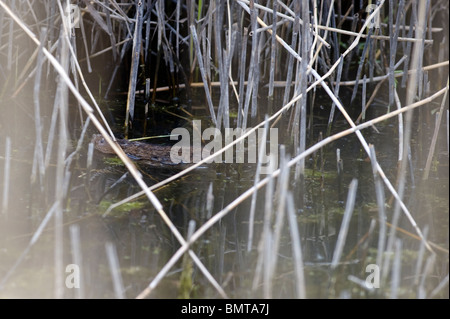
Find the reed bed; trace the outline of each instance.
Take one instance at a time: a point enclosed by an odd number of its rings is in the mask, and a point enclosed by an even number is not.
[[[448,284],[448,242],[433,242],[432,226],[412,205],[416,187],[439,175],[433,168],[439,160],[448,163],[449,142],[448,83],[448,3],[444,1],[397,1],[283,0],[171,1],[153,0],[128,2],[85,0],[71,6],[69,1],[0,1],[0,100],[3,113],[0,129],[5,131],[1,140],[2,179],[2,224],[7,225],[13,213],[12,196],[16,196],[11,166],[23,165],[29,199],[38,198],[37,203],[30,202],[30,216],[37,220],[32,237],[12,263],[0,267],[0,294],[8,289],[8,283],[18,272],[53,218],[53,297],[62,298],[68,295],[64,282],[65,261],[79,265],[85,263],[79,225],[70,226],[70,255],[65,251],[66,223],[75,207],[72,200],[75,176],[83,172],[83,185],[90,203],[94,172],[94,145],[88,142],[91,132],[100,132],[128,170],[110,185],[112,190],[126,179],[132,179],[142,190],[107,207],[101,217],[106,218],[116,209],[144,195],[170,235],[173,251],[154,271],[149,282],[140,283],[138,293],[131,296],[121,266],[120,250],[108,240],[104,247],[115,298],[157,296],[159,287],[181,267],[182,296],[189,297],[195,292],[193,284],[200,276],[205,283],[205,297],[311,298],[306,267],[312,267],[306,253],[309,244],[308,226],[300,222],[308,203],[309,161],[319,155],[322,186],[325,190],[325,153],[336,154],[336,186],[342,211],[335,235],[322,235],[332,247],[325,261],[314,264],[325,268],[328,275],[326,297],[431,298],[446,296],[442,291]],[[157,102],[162,99],[168,101],[191,122],[197,116],[205,118],[222,132],[227,128],[242,129],[240,136],[189,167],[149,186],[149,181],[116,142],[115,131],[126,138],[139,137],[155,129],[154,110],[165,109]],[[209,187],[201,200],[205,207],[187,229],[181,231],[174,223],[169,207],[156,191],[172,185],[251,137],[258,129],[258,160],[252,169],[252,184],[225,200],[213,192],[216,177],[204,181]],[[245,236],[236,235],[234,251],[238,264],[251,275],[246,279],[226,270],[230,234],[237,233],[226,221],[242,207],[246,207]],[[339,142],[354,137],[358,152],[365,153],[372,169],[367,177],[372,183],[356,180],[345,166],[358,161],[359,153],[343,161]],[[394,167],[388,167],[375,151],[385,147],[369,142],[367,130],[384,133],[395,118],[396,143],[388,154]],[[370,223],[363,224],[360,192],[371,185],[377,213]],[[106,101],[123,96],[123,123],[113,126]],[[368,288],[364,271],[369,263],[379,267],[381,276],[379,289]],[[270,150],[268,140],[273,128],[277,129],[280,145],[262,174],[263,159]],[[20,164],[13,150],[25,143],[31,146],[30,163]],[[417,253],[413,270],[404,264],[405,250]],[[211,248],[201,248],[215,229],[219,232]],[[289,288],[278,284],[279,277],[292,278]],[[83,287],[73,297],[84,298],[90,295]],[[80,285],[87,283],[89,274],[81,270]],[[212,267],[207,254],[212,252],[216,261]],[[198,101],[197,114],[192,111],[192,101]],[[360,288],[359,294],[351,294],[355,286]],[[0,244],[7,244],[7,238],[0,237]],[[324,223],[328,223],[328,212],[324,212]],[[357,239],[349,235],[354,227]],[[418,133],[415,127],[427,127]]]

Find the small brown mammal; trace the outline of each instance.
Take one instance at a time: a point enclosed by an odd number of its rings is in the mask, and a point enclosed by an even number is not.
[[[168,145],[149,144],[137,141],[129,141],[125,139],[117,139],[118,144],[128,156],[131,159],[140,163],[155,166],[177,165],[171,158],[171,150],[172,146]],[[91,141],[94,145],[95,149],[105,154],[116,154],[111,147],[101,134],[94,134]],[[183,157],[179,156],[180,160]],[[175,154],[175,160],[177,157]]]

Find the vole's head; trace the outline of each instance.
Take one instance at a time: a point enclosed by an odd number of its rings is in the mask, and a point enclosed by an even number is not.
[[[93,143],[95,149],[103,153],[112,154],[114,154],[114,152],[111,147],[101,134],[94,134],[91,140],[91,143]]]

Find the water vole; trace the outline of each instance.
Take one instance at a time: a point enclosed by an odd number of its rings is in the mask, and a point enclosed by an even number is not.
[[[125,139],[117,139],[117,142],[130,159],[141,162],[141,163],[154,166],[173,165],[178,162],[183,163],[181,156],[172,154],[172,159],[171,156],[171,150],[172,146],[168,145],[149,144],[137,141],[129,141]],[[116,154],[111,147],[101,134],[94,134],[91,141],[94,145],[95,149],[105,154]]]

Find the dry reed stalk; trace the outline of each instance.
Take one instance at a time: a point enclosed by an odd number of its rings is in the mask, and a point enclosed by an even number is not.
[[[87,43],[86,31],[85,30],[83,17],[81,14],[80,21],[80,26],[82,34],[84,49],[85,47],[86,62],[89,74],[90,73],[92,72],[91,62],[90,61],[91,55],[90,57]],[[113,49],[112,45],[111,48],[112,49]],[[118,45],[117,43],[116,45]]]
[[[191,24],[190,28],[193,41],[194,45],[195,52],[197,56],[197,63],[198,63],[202,79],[209,108],[211,118],[215,126],[217,126],[217,120],[211,96],[209,89],[208,80],[204,66],[203,61],[201,54],[200,47],[196,31],[194,26],[192,25]]]
[[[50,164],[50,162],[53,146],[54,141],[56,141],[55,136],[56,127],[57,123],[57,119],[59,114],[59,104],[61,91],[61,87],[57,86],[53,108],[50,125],[48,133],[47,145],[46,149],[45,158],[45,168],[47,169]]]
[[[300,134],[299,144],[295,144],[294,147],[298,148],[298,153],[304,152],[306,145],[306,134],[307,100],[307,94],[306,94],[308,82],[307,70],[309,65],[309,60],[308,51],[310,46],[309,31],[309,2],[307,1],[302,3],[302,18],[304,22],[301,34],[302,44],[301,42],[302,52],[302,58],[300,66],[300,72],[301,76],[300,81],[300,91],[303,97],[297,107],[295,115],[298,115],[300,120],[298,133]],[[304,160],[301,160],[296,167],[296,180],[299,176],[303,180],[305,165]]]
[[[178,58],[180,57],[180,49],[179,45],[180,43],[180,28],[179,30],[180,24],[180,17],[181,5],[181,1],[177,1],[176,8],[175,22],[176,24],[176,40],[175,38],[176,44],[176,49],[175,51]],[[150,21],[150,16],[148,21],[148,25]],[[146,40],[148,37],[147,35]],[[149,33],[150,32],[146,33],[149,34]]]
[[[286,15],[279,12],[277,12],[277,16],[285,19],[289,21],[294,22],[295,18],[294,17],[296,16],[294,12],[287,6],[281,1],[278,1],[278,5],[279,4],[290,13],[291,16]],[[260,5],[256,3],[254,5],[255,9],[259,9],[267,12],[272,13],[273,9]],[[253,1],[251,0],[237,0],[238,3],[245,8],[243,5],[249,5]],[[332,47],[319,35],[317,35],[318,40],[322,42],[328,48]],[[308,23],[305,25],[308,27],[312,27],[314,26]],[[300,19],[299,21],[302,26],[304,24],[302,20]],[[319,29],[323,26],[318,26]],[[313,35],[316,35],[313,30]],[[265,28],[268,26],[264,26]]]
[[[358,89],[358,85],[361,77],[362,71],[362,69],[365,63],[367,52],[368,49],[372,40],[371,35],[372,37],[373,28],[370,28],[368,33],[368,37],[364,46],[361,56],[357,71],[355,83],[353,91],[351,98],[350,104],[352,104],[353,100],[355,99]]]
[[[311,68],[313,63],[317,63],[317,59],[323,45],[323,42],[320,42],[316,51],[313,56],[311,51],[311,56],[309,66]],[[334,0],[330,0],[332,1],[328,7],[328,13],[327,20],[325,25],[328,27],[331,22],[335,23],[334,22],[334,20],[332,21],[331,16],[333,11],[334,4]],[[317,42],[317,34],[319,34],[318,29],[318,25],[320,25],[321,24],[317,22],[317,18],[315,13],[315,25],[314,23],[315,30],[314,41]],[[338,47],[337,38],[335,33],[333,33],[334,37],[333,39],[333,43],[334,47]],[[328,30],[325,30],[324,35],[323,33],[323,38],[326,39],[328,35]],[[338,54],[337,50],[333,50],[335,51],[335,60],[339,59],[338,58]],[[316,10],[316,6],[314,1],[315,8]]]
[[[273,241],[271,254],[270,269],[270,277],[274,278],[276,274],[276,270],[279,250],[282,234],[285,216],[286,204],[288,201],[289,173],[289,170],[286,164],[288,160],[287,156],[285,154],[285,149],[284,145],[280,145],[280,175],[278,179],[278,183],[276,192],[277,196],[272,196],[278,200],[278,204],[275,212],[276,212],[274,228],[273,235]],[[291,235],[293,234],[292,231],[296,231],[291,229]],[[293,241],[297,238],[292,237]]]
[[[284,94],[283,105],[287,104],[290,96],[290,92],[292,79],[293,70],[294,56],[293,55],[289,55],[289,60],[287,66],[286,84]],[[293,26],[292,33],[291,49],[295,51],[297,46],[299,27],[300,29],[299,16],[296,16]]]
[[[64,297],[64,280],[63,276],[64,272],[63,257],[63,215],[65,192],[65,184],[68,183],[69,176],[65,172],[65,160],[68,147],[68,91],[66,83],[61,76],[58,82],[60,92],[59,97],[59,108],[58,112],[59,116],[59,125],[58,130],[59,134],[55,176],[56,174],[55,189],[55,205],[56,203],[54,218],[54,269],[55,273],[54,290],[54,297],[59,299]],[[63,30],[60,31],[60,44],[61,44],[59,65],[64,73],[67,75],[70,61],[69,48],[68,44],[63,39]]]
[[[130,40],[132,39],[131,34],[132,33],[129,33],[124,41],[124,44],[121,51],[118,63],[115,66],[113,71],[108,85],[104,96],[105,100],[109,95],[109,93],[112,87],[113,81],[114,81],[120,66],[120,62],[123,61],[123,60],[128,49],[132,42]]]
[[[271,47],[270,68],[269,85],[268,96],[269,100],[273,100],[274,89],[275,71],[275,59],[277,50],[276,49],[276,40],[275,36],[277,32],[277,11],[278,7],[277,6],[278,2],[274,0],[273,5],[273,10],[272,19],[273,23],[272,26]]]
[[[0,35],[3,35],[4,21],[5,21],[4,18],[4,13],[5,13],[4,11],[0,11],[0,22],[1,20],[0,27]],[[2,46],[2,36],[0,36],[0,49]]]
[[[68,36],[70,32],[69,26],[67,24],[65,19],[62,19],[64,28],[64,36],[62,40],[60,37],[60,41],[63,41],[67,42],[68,48],[70,52],[72,57],[71,61],[75,64],[75,68],[76,67],[84,88],[89,96],[100,116],[109,134],[115,142],[114,135],[98,105],[87,84],[85,80],[79,64],[77,60],[77,56],[74,51],[72,47],[71,42]],[[64,11],[62,6],[59,0],[58,1],[58,5],[60,12],[61,17],[65,16],[64,15]],[[75,86],[72,91],[71,88],[72,93],[75,91],[79,92]],[[47,51],[47,59],[52,54]],[[76,100],[80,103],[79,99]],[[31,36],[30,34],[27,35]],[[90,105],[89,108],[90,110]]]
[[[42,44],[45,40],[47,36],[47,31],[45,28],[41,30],[40,38],[41,44],[39,47],[39,50],[37,58],[37,66],[34,85],[33,90],[34,114],[35,118],[35,152],[38,170],[39,172],[39,180],[42,188],[45,173],[44,156],[43,152],[42,133],[42,127],[40,105],[40,87],[42,70],[43,60],[42,48]]]
[[[135,101],[135,95],[138,72],[140,54],[141,50],[142,33],[143,15],[143,10],[144,6],[140,1],[136,5],[136,20],[134,33],[133,38],[132,57],[129,80],[128,96],[127,101],[125,119],[124,128],[125,138],[128,138],[130,128],[133,129],[132,123],[134,119]],[[111,43],[113,47],[114,47],[114,43]]]
[[[340,82],[342,74],[344,59],[340,59],[340,64],[339,62],[338,70],[336,75],[335,84],[334,94],[335,94],[337,98],[339,96]],[[330,135],[331,131],[332,124],[334,119],[334,116],[336,105],[334,102],[331,107],[328,123],[327,130],[327,135]]]
[[[111,46],[113,48],[112,53],[113,51],[113,61],[116,61],[118,53],[116,47],[116,39],[113,30],[111,17],[111,13],[108,6],[110,0],[106,0],[103,9],[106,16],[106,24],[110,38]]]
[[[238,108],[237,123],[236,127],[238,128],[242,128],[242,123],[244,115],[243,107],[245,94],[244,96],[245,74],[245,68],[247,51],[248,29],[249,28],[244,28],[243,33],[242,41],[243,45],[242,52],[240,60],[239,85],[239,97]]]
[[[447,154],[450,155],[450,133],[450,113],[448,109],[446,112],[447,124],[446,129],[447,127]],[[447,85],[448,87],[448,84]]]
[[[399,143],[399,150],[398,161],[401,161],[403,158],[403,152],[404,136],[404,132],[403,125],[404,127],[403,115],[399,113],[398,120],[398,127],[399,137],[398,135]],[[397,108],[397,109],[401,109],[401,103],[396,89],[394,89],[394,97]]]
[[[28,68],[31,67],[32,63],[28,64],[28,62],[25,68],[24,67],[24,72],[20,74],[17,82],[18,86],[17,88],[11,96],[13,98],[17,97],[18,95],[22,90],[31,78],[33,78],[37,69],[37,65],[33,70],[29,71],[28,72]],[[55,41],[55,42],[48,51],[52,53],[57,49],[58,43],[58,41]],[[36,54],[38,53],[39,49],[40,48],[36,48]],[[23,78],[26,74],[27,76],[28,77],[24,78]],[[29,60],[32,60],[33,56],[32,58]]]
[[[431,70],[438,68],[444,67],[449,65],[449,61],[444,61],[432,65],[426,66],[422,68],[418,71],[415,69],[410,69],[407,73],[409,75],[416,74],[417,72],[421,72]],[[383,81],[384,80],[389,78],[389,75],[381,75],[383,76],[378,76],[373,78],[373,82]],[[346,86],[351,86],[355,85],[356,81],[352,80],[353,81],[342,81],[339,85]],[[394,74],[394,77],[402,77],[405,73],[406,72],[399,72]],[[407,65],[407,61],[405,59],[405,64],[403,65]]]
[[[224,128],[230,128],[229,117],[229,83],[228,79],[231,71],[231,62],[234,51],[235,42],[236,38],[236,32],[230,29],[228,35],[230,41],[226,41],[229,45],[226,50],[224,49],[221,55],[219,55],[220,62],[218,67],[222,69],[219,75],[221,79],[221,84],[220,88],[221,92],[220,96],[219,107],[217,117],[217,127],[220,131],[222,119],[223,116],[223,122]],[[218,44],[218,48],[222,47]],[[218,20],[220,21],[222,19],[217,19]]]
[[[14,26],[14,21],[12,18],[9,23],[8,39],[7,62],[7,66],[6,64],[7,71],[10,71],[13,64],[12,61],[13,56],[12,52],[13,46]],[[15,9],[15,5],[16,1],[14,0],[12,0],[11,5],[11,10],[14,11]]]
[[[366,113],[365,114],[366,104],[366,86],[367,80],[366,75],[364,75],[363,80],[362,90],[361,103],[361,107],[362,121],[365,121],[365,117]]]
[[[345,66],[344,71],[344,78],[347,78],[350,65],[353,58],[354,52],[352,51],[354,50],[350,51],[347,57]],[[356,29],[358,17],[358,15],[357,15],[353,17],[351,28],[352,33],[354,33]],[[348,41],[349,44],[353,43],[355,39],[355,35],[351,35]]]
[[[246,92],[244,104],[244,112],[241,127],[244,131],[247,127],[247,123],[248,113],[251,96],[256,94],[255,93],[256,88],[255,85],[259,85],[255,79],[256,78],[255,71],[259,70],[259,67],[257,63],[258,55],[258,33],[256,33],[257,27],[257,13],[254,2],[255,1],[251,0],[248,10],[250,17],[251,30],[249,34],[252,38],[251,45],[251,52],[249,68],[247,91]]]
[[[391,37],[390,41],[389,70],[388,75],[389,73],[389,105],[394,105],[394,93],[395,89],[394,84],[395,86],[394,78],[395,62],[399,32],[399,28],[394,29],[393,25],[394,25],[393,21],[394,9],[394,2],[390,0],[389,5],[389,30]],[[404,5],[404,0],[400,0],[398,4],[397,11],[397,15],[395,24],[399,26],[402,18]]]
[[[448,97],[448,92],[446,92],[442,100],[440,108],[438,113],[435,127],[427,159],[424,171],[423,177],[424,181],[428,179],[434,153],[439,131],[443,116],[445,105],[446,107],[447,95]],[[449,84],[449,79],[447,79],[447,87]]]

